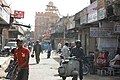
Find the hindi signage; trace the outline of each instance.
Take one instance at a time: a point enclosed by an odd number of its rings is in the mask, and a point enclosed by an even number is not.
[[[101,27],[103,28],[95,27],[91,27],[90,30],[90,37],[115,37],[115,35],[110,34],[113,32],[113,28],[111,27]]]

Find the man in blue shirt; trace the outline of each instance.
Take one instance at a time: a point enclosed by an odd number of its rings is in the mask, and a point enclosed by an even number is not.
[[[47,51],[48,55],[47,53],[47,58],[50,58],[52,49],[52,47],[49,41],[47,47],[48,53]]]

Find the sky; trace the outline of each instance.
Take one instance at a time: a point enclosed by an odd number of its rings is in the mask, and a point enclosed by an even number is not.
[[[24,11],[25,12],[24,19],[19,19],[18,21],[26,25],[30,24],[32,26],[31,29],[33,31],[34,31],[35,19],[35,13],[38,12],[45,12],[46,6],[50,1],[51,1],[55,4],[53,5],[56,6],[59,10],[60,14],[64,16],[67,16],[67,14],[72,15],[73,15],[78,12],[85,8],[86,7],[90,5],[90,0],[9,0],[5,0],[10,6],[12,10]]]

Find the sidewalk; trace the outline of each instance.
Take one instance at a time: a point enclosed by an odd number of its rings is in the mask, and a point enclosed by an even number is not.
[[[3,77],[5,77],[6,73],[4,71],[8,65],[9,63],[9,61],[11,57],[9,56],[7,57],[0,57],[0,78]]]

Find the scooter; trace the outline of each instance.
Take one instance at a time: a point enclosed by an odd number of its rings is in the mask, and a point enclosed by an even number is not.
[[[60,63],[60,67],[58,69],[59,76],[62,77],[63,80],[65,80],[67,76],[68,77],[73,77],[72,80],[78,80],[79,68],[79,62],[76,57],[72,56],[73,57],[69,57],[65,59],[63,58]],[[62,56],[61,55],[61,57],[62,57]]]

